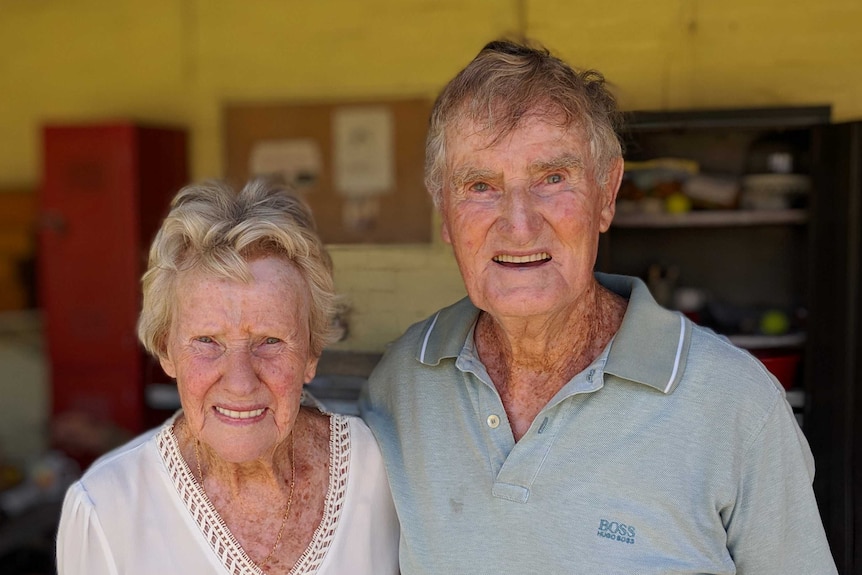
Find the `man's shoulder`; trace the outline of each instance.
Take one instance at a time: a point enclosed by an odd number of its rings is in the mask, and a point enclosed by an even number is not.
[[[757,379],[770,378],[769,372],[757,359],[752,352],[735,344],[733,340],[708,328],[692,323],[692,345],[689,353],[696,359],[713,362],[719,362],[726,366],[734,368],[734,373]]]
[[[701,387],[700,392],[705,397],[714,395],[725,405],[735,402],[743,404],[749,409],[758,408],[764,411],[772,409],[777,402],[783,400],[784,394],[783,388],[776,378],[751,352],[736,345],[728,338],[702,326],[694,326],[686,376],[689,381]]]
[[[469,298],[465,297],[454,303],[441,309],[408,327],[401,336],[388,345],[381,362],[383,364],[390,362],[402,362],[406,359],[415,359],[423,363],[437,364],[442,357],[457,355],[478,313]]]
[[[436,368],[445,359],[455,359],[459,354],[469,333],[478,311],[467,297],[440,310],[407,328],[403,334],[389,345],[370,376],[366,387],[374,403],[382,401],[392,401],[395,396],[416,391],[411,383],[420,381],[424,384],[431,384],[438,377],[445,377]]]

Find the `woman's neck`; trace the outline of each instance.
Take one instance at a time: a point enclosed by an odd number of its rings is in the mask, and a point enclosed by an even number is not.
[[[268,489],[283,490],[286,478],[290,478],[290,445],[292,434],[301,433],[301,409],[290,436],[262,457],[251,461],[238,463],[222,460],[216,452],[195,436],[184,418],[180,422],[179,429],[175,428],[183,455],[196,478],[203,485],[217,483],[223,489],[238,497],[243,493],[252,490]]]

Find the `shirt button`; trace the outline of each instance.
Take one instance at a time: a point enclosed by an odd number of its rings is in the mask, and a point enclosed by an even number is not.
[[[495,429],[499,426],[500,422],[500,417],[495,414],[493,414],[488,416],[487,420],[487,424],[490,428]]]

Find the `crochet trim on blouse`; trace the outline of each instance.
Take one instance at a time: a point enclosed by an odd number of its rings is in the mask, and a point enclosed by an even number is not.
[[[173,430],[175,417],[168,421],[157,436],[158,449],[177,493],[208,543],[229,574],[236,575],[266,575],[263,571],[252,561],[229,530],[181,455],[178,442]],[[323,518],[315,531],[310,543],[288,575],[310,575],[316,573],[326,556],[334,537],[344,505],[349,472],[350,442],[348,418],[338,414],[330,414],[330,469],[328,490],[325,498]]]

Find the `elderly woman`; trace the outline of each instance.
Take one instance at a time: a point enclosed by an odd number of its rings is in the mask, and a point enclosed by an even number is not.
[[[148,269],[143,278],[143,307],[139,324],[139,338],[177,384],[182,408],[163,425],[99,459],[68,491],[63,507],[57,547],[59,574],[274,574],[397,573],[398,526],[379,450],[367,427],[357,418],[323,412],[302,406],[303,386],[312,379],[323,348],[333,341],[334,294],[331,263],[305,205],[281,189],[256,180],[237,194],[221,183],[193,186],[180,190],[152,246]]]

